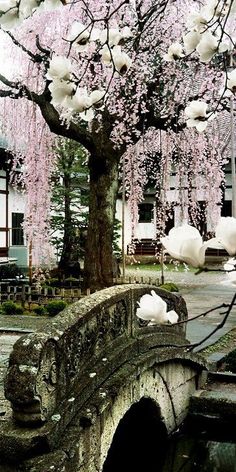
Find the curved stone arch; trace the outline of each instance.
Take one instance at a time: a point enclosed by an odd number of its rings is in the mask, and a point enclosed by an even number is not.
[[[71,440],[75,441],[75,431],[73,427],[61,448],[74,458],[73,470],[77,470],[78,466],[80,472],[102,472],[109,451],[120,423],[132,406],[137,404],[144,398],[156,405],[158,416],[163,425],[163,429],[169,434],[176,430],[187,416],[190,395],[195,392],[199,376],[204,366],[200,357],[191,354],[179,349],[168,348],[165,353],[157,352],[145,353],[141,355],[138,361],[131,361],[122,366],[113,376],[100,386],[78,415],[76,422],[78,426],[77,433],[77,447],[71,451]],[[171,388],[167,387],[171,378]],[[106,468],[104,472],[111,472]]]

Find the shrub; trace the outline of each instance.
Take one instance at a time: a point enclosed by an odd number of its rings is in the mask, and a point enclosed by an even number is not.
[[[19,276],[19,277],[24,275],[21,269],[15,264],[4,264],[0,266],[0,280],[3,279],[13,279]]]
[[[67,303],[65,301],[61,300],[56,300],[49,302],[45,307],[47,312],[50,316],[54,316],[58,314],[60,312],[67,306]]]
[[[43,315],[47,314],[47,311],[44,306],[41,305],[36,307],[35,306],[34,310],[33,310],[36,315]]]
[[[2,310],[3,314],[8,315],[24,314],[23,313],[24,311],[22,307],[11,301],[7,301],[2,303]]]
[[[18,305],[16,305],[16,314],[19,315],[23,315],[24,314],[24,310],[22,306]]]
[[[169,282],[164,284],[158,287],[165,290],[166,290],[170,292],[177,292],[179,291],[178,287],[173,283]]]

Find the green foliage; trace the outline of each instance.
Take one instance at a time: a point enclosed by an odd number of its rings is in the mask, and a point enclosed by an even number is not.
[[[159,288],[163,289],[170,292],[177,292],[179,291],[178,287],[173,283],[170,282],[162,284]]]
[[[46,315],[47,313],[47,311],[45,307],[41,305],[38,306],[34,308],[34,313],[37,315]]]
[[[67,303],[65,301],[61,300],[55,300],[50,302],[45,306],[46,312],[47,310],[48,315],[53,316],[57,315],[60,312],[67,306]]]
[[[55,149],[57,160],[56,168],[52,176],[52,199],[51,210],[52,214],[51,221],[51,241],[55,248],[59,258],[63,250],[63,247],[68,240],[73,242],[73,246],[76,246],[77,253],[79,257],[83,254],[84,247],[84,232],[87,225],[88,215],[88,168],[86,162],[86,155],[83,147],[74,141],[60,138],[57,142],[58,143]]]
[[[2,303],[1,310],[4,315],[22,315],[24,311],[22,307],[19,305],[18,305],[12,301],[7,301]]]
[[[236,349],[235,349],[229,353],[224,359],[225,369],[227,371],[229,371],[233,373],[236,373]]]
[[[3,279],[12,279],[17,277],[18,276],[22,276],[24,275],[20,268],[15,264],[2,264],[4,265],[0,265],[0,280]]]

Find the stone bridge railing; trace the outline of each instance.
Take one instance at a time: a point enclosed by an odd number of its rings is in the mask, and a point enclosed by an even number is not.
[[[40,425],[40,437],[47,437],[47,441],[54,441],[61,435],[76,413],[92,394],[101,385],[121,366],[134,357],[153,348],[175,345],[180,346],[186,343],[184,325],[174,326],[157,326],[147,327],[141,326],[136,314],[137,302],[144,293],[149,293],[152,288],[166,300],[169,309],[175,309],[179,314],[181,320],[186,319],[187,315],[186,305],[182,298],[154,287],[146,286],[124,285],[106,289],[88,296],[67,308],[45,326],[44,332],[37,332],[25,335],[16,342],[10,357],[10,361],[5,384],[5,396],[11,402],[14,420],[18,422],[19,426],[30,426],[36,430]],[[26,448],[31,447],[27,444]]]

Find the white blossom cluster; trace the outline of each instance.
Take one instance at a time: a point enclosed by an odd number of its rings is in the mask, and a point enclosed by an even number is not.
[[[51,81],[49,87],[52,97],[51,103],[56,107],[60,106],[66,110],[66,114],[64,116],[70,117],[75,113],[79,113],[80,117],[86,121],[92,120],[94,116],[94,108],[101,108],[103,105],[103,99],[105,95],[105,92],[101,90],[94,90],[89,94],[85,87],[76,87],[72,74],[72,65],[69,59],[63,56],[55,56],[51,59],[49,68],[46,75],[46,78]]]
[[[186,23],[186,27],[188,31],[183,37],[183,46],[180,42],[175,42],[169,46],[167,54],[163,58],[168,61],[173,61],[184,57],[194,52],[198,54],[199,58],[202,63],[209,63],[216,53],[221,53],[233,50],[233,40],[224,30],[228,18],[236,13],[236,0],[208,0],[206,4],[200,8],[200,10],[190,14],[187,18]],[[210,119],[214,118],[215,114],[207,112],[207,104],[203,101],[193,100],[185,109],[186,122],[188,127],[196,127],[197,131],[201,132],[205,130]],[[232,71],[227,73],[225,80],[225,88],[222,93],[225,97],[236,93],[236,68]],[[224,23],[224,29],[222,26]]]
[[[36,9],[39,11],[46,10],[51,10],[59,7],[66,3],[66,1],[60,0],[0,0],[0,23],[1,27],[5,30],[9,30],[13,28],[18,26],[22,21],[33,14]]]
[[[189,14],[186,21],[187,34],[183,36],[183,46],[178,42],[173,43],[169,48],[167,53],[164,57],[167,61],[172,61],[190,54],[195,51],[198,53],[200,61],[204,63],[208,63],[216,53],[220,53],[233,49],[233,43],[230,37],[224,34],[221,21],[225,19],[226,22],[228,17],[236,14],[236,0],[208,0],[207,2],[200,10]]]
[[[72,72],[72,65],[70,59],[63,56],[58,56],[54,55],[51,60],[49,68],[45,77],[52,82],[48,85],[52,96],[51,102],[55,107],[60,106],[65,110],[61,115],[69,120],[75,114],[79,114],[79,117],[86,121],[90,121],[94,118],[95,110],[100,109],[104,106],[104,99],[107,93],[103,90],[96,89],[89,93],[86,87],[81,87],[77,85]],[[66,40],[68,40],[77,53],[85,52],[89,46],[90,41],[95,41],[99,43],[99,49],[101,60],[104,64],[113,66],[118,73],[123,74],[128,70],[131,64],[131,60],[127,54],[121,49],[120,43],[132,35],[128,27],[123,28],[121,31],[117,28],[109,28],[102,31],[96,28],[90,28],[77,21],[72,24]]]

